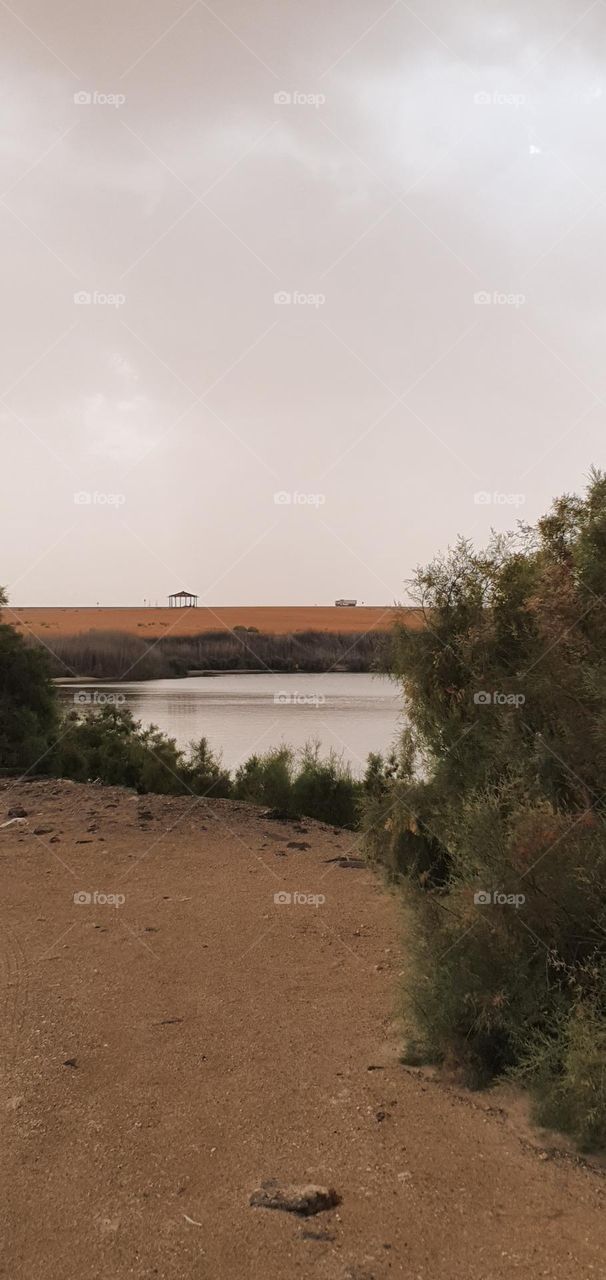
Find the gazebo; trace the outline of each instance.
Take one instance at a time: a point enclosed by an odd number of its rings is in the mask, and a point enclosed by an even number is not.
[[[198,596],[183,590],[168,596],[169,608],[197,607],[198,603]]]

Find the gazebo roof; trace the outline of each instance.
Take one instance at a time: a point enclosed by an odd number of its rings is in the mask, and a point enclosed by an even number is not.
[[[174,593],[172,593],[171,598],[187,597],[191,598],[195,598],[195,594],[184,590]]]

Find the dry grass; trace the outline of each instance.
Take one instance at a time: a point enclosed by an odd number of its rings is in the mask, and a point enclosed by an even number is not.
[[[243,627],[256,627],[261,634],[285,635],[308,631],[350,634],[371,631],[388,631],[398,615],[406,626],[416,630],[422,626],[422,615],[419,609],[398,609],[385,606],[342,608],[333,606],[279,607],[260,606],[174,609],[164,608],[103,608],[87,607],[43,608],[39,607],[5,608],[0,611],[1,621],[15,626],[24,634],[32,634],[48,640],[53,636],[71,636],[90,631],[107,631],[152,638],[164,635],[191,636]]]

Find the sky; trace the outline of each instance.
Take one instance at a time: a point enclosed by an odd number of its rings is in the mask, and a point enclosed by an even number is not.
[[[14,605],[142,605],[185,587],[206,605],[323,604],[347,596],[375,605],[407,600],[413,571],[465,534],[480,546],[497,530],[536,520],[558,493],[582,490],[591,465],[603,462],[606,395],[604,332],[606,249],[606,8],[604,2],[456,3],[451,0],[211,0],[0,0],[0,228],[3,264],[0,357],[0,576]]]

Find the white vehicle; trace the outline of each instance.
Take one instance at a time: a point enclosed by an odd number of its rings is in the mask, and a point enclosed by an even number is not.
[[[358,604],[356,599],[343,598],[335,600],[335,606],[340,607],[354,607]]]

